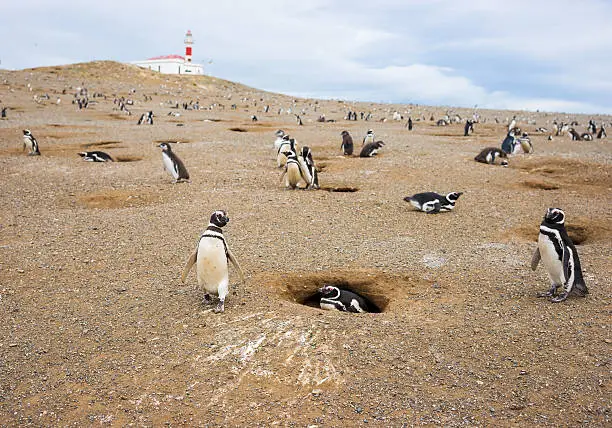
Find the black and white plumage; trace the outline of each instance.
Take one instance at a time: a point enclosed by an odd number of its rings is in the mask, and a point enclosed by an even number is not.
[[[354,148],[354,145],[353,140],[351,136],[348,131],[344,130],[341,134],[342,138],[341,149],[342,150],[344,155],[347,156],[352,156]]]
[[[3,107],[0,111],[0,117],[3,118],[7,118],[7,113],[8,107]]]
[[[488,164],[495,164],[496,159],[500,160],[500,165],[504,166],[508,166],[508,162],[507,159],[508,157],[506,153],[498,148],[494,147],[487,147],[480,152],[474,159],[475,161]]]
[[[580,261],[575,246],[569,237],[565,228],[565,213],[560,208],[548,208],[540,227],[540,231],[538,239],[538,246],[532,258],[531,267],[534,271],[541,259],[551,281],[551,288],[545,293],[540,294],[539,297],[550,297],[552,302],[562,302],[572,293],[582,297],[589,293],[583,277]],[[557,296],[556,292],[559,287],[563,287],[563,291]]]
[[[88,151],[86,152],[79,152],[79,154],[83,159],[84,161],[95,162],[113,162],[113,158],[108,154],[104,152],[100,151]]]
[[[374,131],[371,129],[369,129],[366,134],[364,138],[363,137],[362,146],[363,146],[369,143],[373,143],[374,141]]]
[[[508,126],[508,131],[509,131],[513,130],[516,126],[517,121],[516,120],[516,116],[514,116],[510,122]]]
[[[280,142],[275,141],[275,146],[278,145],[277,152],[277,166],[280,168],[285,167],[287,159],[285,153],[287,151],[291,151],[295,152],[295,140],[289,137],[291,136],[285,134],[281,137]]]
[[[25,151],[26,147],[29,151],[28,156],[36,156],[41,154],[40,152],[38,143],[36,139],[33,135],[30,130],[26,129],[23,132],[23,148]]]
[[[591,119],[590,119],[587,127],[587,131],[591,134],[595,134],[597,130],[595,122]]]
[[[534,150],[533,145],[529,136],[525,131],[522,136],[516,139],[524,153],[533,153]]]
[[[162,150],[162,158],[165,169],[170,173],[175,180],[174,182],[177,183],[181,181],[189,181],[189,174],[183,162],[172,150],[169,143],[162,143],[158,145]]]
[[[362,157],[371,157],[377,155],[378,151],[386,144],[382,141],[375,141],[377,142],[368,143],[364,146],[363,147],[361,151],[359,156]]]
[[[597,134],[597,138],[599,139],[607,137],[607,135],[604,127],[602,123],[600,129]]]
[[[307,185],[307,189],[319,189],[318,174],[312,155],[311,149],[307,146],[303,146],[301,152],[300,156],[297,157],[299,161],[302,174],[306,181]]]
[[[471,135],[469,134],[474,132],[474,126],[473,128],[474,122],[475,121],[468,119],[465,124],[464,129],[464,136],[468,136]]]
[[[367,301],[361,296],[351,291],[342,289],[331,285],[325,285],[318,290],[321,295],[320,302],[320,308],[326,310],[336,310],[344,312],[359,313],[372,312]]]
[[[517,143],[514,131],[512,130],[510,131],[509,131],[506,137],[503,141],[501,147],[502,150],[507,154],[512,154],[514,153],[516,149]]]
[[[219,302],[214,311],[218,313],[224,312],[224,303],[229,290],[229,270],[228,261],[232,262],[239,274],[242,283],[244,279],[244,274],[238,262],[230,250],[221,229],[230,221],[226,211],[218,210],[212,213],[208,227],[201,236],[195,250],[188,259],[183,270],[181,281],[184,282],[192,266],[196,263],[197,284],[205,289],[204,303],[209,305],[212,301],[210,294],[219,296]]]
[[[579,133],[573,128],[569,128],[567,132],[570,134],[572,140],[575,141],[579,141],[582,139]]]
[[[434,192],[423,192],[425,193],[420,193],[404,198],[405,201],[410,203],[414,207],[429,214],[433,214],[453,210],[456,202],[463,193],[461,192],[452,192],[444,196]]]
[[[587,132],[584,133],[580,135],[581,139],[581,140],[586,141],[592,141],[593,139],[593,135],[591,133]]]
[[[148,111],[150,112],[144,113],[142,114],[139,119],[137,124],[139,125],[144,124],[148,124],[152,125],[153,123],[153,119],[154,115],[152,111]]]
[[[302,181],[308,184],[309,180],[302,167],[295,152],[291,148],[282,153],[286,156],[286,162],[284,170],[280,178],[281,183],[285,178],[285,187],[287,188],[294,189],[298,188],[298,184]]]

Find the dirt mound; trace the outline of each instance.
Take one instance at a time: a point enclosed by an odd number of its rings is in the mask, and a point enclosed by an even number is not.
[[[533,189],[550,190],[554,190],[559,189],[559,186],[549,181],[533,179],[529,179],[531,180],[526,180],[521,183],[523,187],[531,188]]]
[[[537,183],[539,179],[556,186],[565,185],[587,185],[605,187],[612,187],[612,168],[610,165],[594,163],[570,159],[553,158],[535,159],[519,159],[511,163],[511,167],[520,169],[528,172],[534,176],[533,183]],[[525,186],[537,188],[537,185],[531,186],[527,184]]]
[[[162,203],[162,198],[159,194],[147,193],[140,190],[123,190],[113,189],[78,195],[76,199],[78,204],[87,208],[104,209],[127,208],[138,207]]]

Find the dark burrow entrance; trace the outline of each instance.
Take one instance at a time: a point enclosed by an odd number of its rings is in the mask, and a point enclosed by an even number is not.
[[[350,193],[357,192],[359,189],[355,187],[341,186],[337,187],[325,186],[324,186],[319,189],[324,190],[330,192],[337,192]]]

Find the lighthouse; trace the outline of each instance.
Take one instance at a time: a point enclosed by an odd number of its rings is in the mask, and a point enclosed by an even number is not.
[[[185,60],[188,64],[192,62],[192,49],[193,39],[192,34],[190,30],[187,30],[184,41],[185,47]]]
[[[158,56],[141,61],[135,61],[131,63],[147,69],[165,74],[180,74],[203,75],[203,65],[192,63],[192,54],[193,36],[191,31],[187,30],[184,40],[185,50],[185,56],[178,55],[174,54]]]

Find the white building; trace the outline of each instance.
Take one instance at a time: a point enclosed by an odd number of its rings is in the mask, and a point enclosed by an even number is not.
[[[200,64],[194,64],[192,61],[192,48],[193,40],[191,31],[188,30],[185,37],[185,56],[175,55],[176,54],[171,55],[159,56],[140,61],[135,61],[131,63],[140,67],[166,74],[183,74],[200,75],[204,74],[203,66]]]

